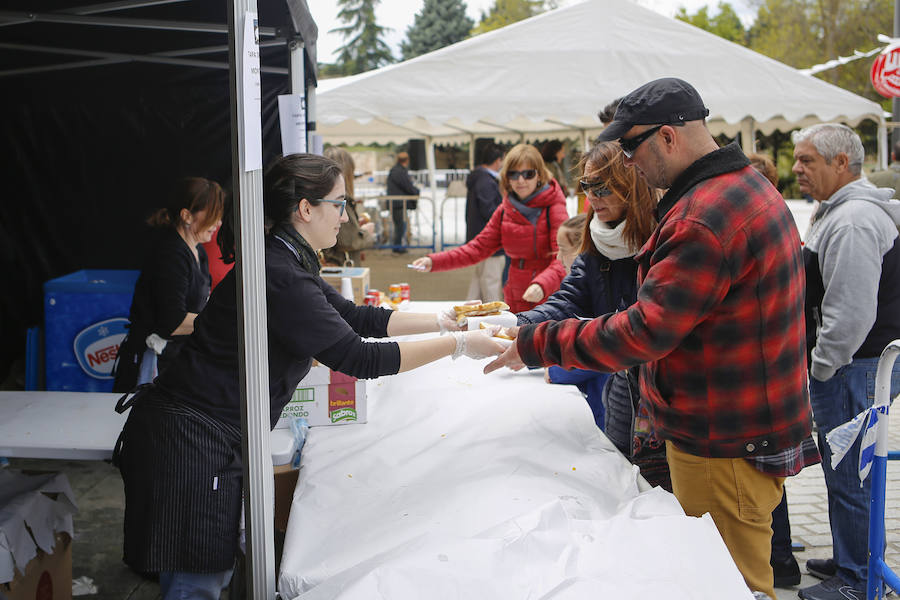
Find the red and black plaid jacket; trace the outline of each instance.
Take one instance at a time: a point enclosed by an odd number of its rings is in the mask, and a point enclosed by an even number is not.
[[[777,191],[753,169],[737,146],[731,145],[704,156],[684,171],[659,203],[660,224],[638,255],[640,286],[636,303],[624,311],[588,321],[574,319],[522,327],[516,344],[521,358],[530,366],[551,364],[610,372],[643,363],[640,372],[641,393],[650,401],[652,417],[660,437],[671,440],[686,452],[707,457],[749,457],[772,454],[798,446],[811,430],[811,411],[807,392],[803,297],[805,284],[799,237],[791,214]]]

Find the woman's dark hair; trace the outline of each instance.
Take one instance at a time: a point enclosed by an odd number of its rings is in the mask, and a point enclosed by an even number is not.
[[[541,154],[544,161],[549,164],[557,161],[556,154],[562,149],[563,145],[559,140],[550,140],[545,142],[541,149]]]
[[[310,154],[292,154],[279,158],[267,168],[264,178],[263,203],[266,231],[278,224],[289,224],[300,200],[305,198],[314,206],[321,204],[320,200],[332,190],[337,182],[343,175],[341,167],[337,162],[322,156]],[[218,236],[219,245],[224,262],[229,263],[234,262],[234,230],[230,214],[223,224]]]
[[[649,238],[656,226],[654,211],[657,200],[657,195],[635,169],[624,166],[624,156],[618,142],[601,142],[594,145],[582,158],[580,165],[584,178],[599,179],[625,203],[623,239],[631,250],[637,251]],[[593,210],[588,207],[581,252],[599,253],[590,236],[590,222],[593,218]]]
[[[171,227],[176,228],[183,225],[184,221],[181,216],[181,211],[186,208],[192,215],[201,211],[207,211],[203,221],[197,225],[202,229],[207,229],[222,219],[226,194],[218,183],[200,177],[184,177],[175,181],[167,194],[168,202],[165,208],[159,209],[146,220],[148,224],[155,227]]]
[[[614,120],[614,116],[622,97],[618,97],[606,105],[605,107],[598,112],[598,118],[604,126],[608,125]]]

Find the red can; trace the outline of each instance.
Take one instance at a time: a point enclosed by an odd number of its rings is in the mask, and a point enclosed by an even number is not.
[[[400,294],[401,301],[405,300],[410,302],[410,287],[408,283],[404,282],[399,284],[401,289]]]
[[[370,289],[366,294],[364,298],[364,305],[378,306],[380,303],[380,297],[381,295],[379,291],[375,289]]]

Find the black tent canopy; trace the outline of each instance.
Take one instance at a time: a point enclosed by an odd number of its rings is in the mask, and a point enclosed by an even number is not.
[[[24,329],[42,323],[42,282],[82,268],[140,268],[147,229],[142,220],[163,204],[162,192],[174,178],[184,175],[206,176],[228,186],[231,175],[229,100],[228,2],[208,0],[120,0],[73,6],[70,0],[9,0],[0,11],[0,104],[2,111],[0,144],[4,197],[0,205],[0,258],[8,289],[0,303],[0,382],[6,378],[13,361],[24,356]],[[281,153],[276,96],[289,91],[288,44],[303,42],[306,79],[314,85],[316,28],[304,0],[257,0],[261,54],[264,160]]]

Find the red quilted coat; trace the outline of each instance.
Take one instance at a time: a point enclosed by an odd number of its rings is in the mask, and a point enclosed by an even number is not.
[[[522,300],[523,293],[533,282],[541,286],[545,299],[558,289],[565,275],[565,268],[556,258],[558,248],[556,238],[557,230],[562,222],[568,218],[564,196],[557,182],[551,179],[549,187],[530,201],[527,206],[543,208],[535,226],[531,224],[509,201],[508,196],[504,196],[503,201],[481,232],[465,245],[450,250],[428,255],[432,260],[432,271],[447,271],[476,264],[486,259],[502,248],[511,261],[507,283],[504,287],[504,299],[514,313],[532,309],[536,304]]]

